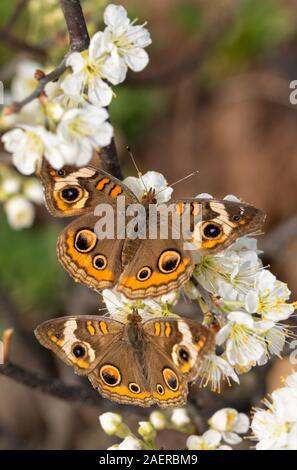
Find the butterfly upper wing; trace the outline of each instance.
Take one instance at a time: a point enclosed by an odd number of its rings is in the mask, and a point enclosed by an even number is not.
[[[265,220],[265,213],[251,205],[239,202],[224,200],[194,198],[196,199],[183,199],[175,202],[176,210],[180,216],[185,215],[187,212],[191,214],[191,228],[192,232],[190,237],[187,241],[194,244],[197,250],[203,253],[216,253],[226,248],[236,241],[240,237],[258,231],[262,226]]]
[[[200,366],[203,360],[205,355],[213,351],[214,347],[214,336],[211,330],[196,321],[187,319],[160,319],[147,320],[144,324],[144,333],[150,337],[149,343],[156,349],[157,349],[167,357],[182,376],[186,377],[188,381],[195,380]]]
[[[89,375],[96,365],[108,352],[113,346],[113,342],[117,342],[122,335],[124,326],[122,323],[99,316],[69,316],[47,321],[38,326],[35,331],[35,335],[41,344],[54,352],[67,364],[73,366],[76,373],[80,375]]]
[[[46,205],[49,211],[53,216],[62,217],[73,216],[92,211],[98,203],[115,205],[117,197],[121,196],[125,196],[126,205],[138,200],[131,191],[121,181],[102,170],[89,166],[79,168],[74,166],[65,166],[59,170],[54,170],[44,157],[39,170],[38,174],[43,184],[45,196]]]

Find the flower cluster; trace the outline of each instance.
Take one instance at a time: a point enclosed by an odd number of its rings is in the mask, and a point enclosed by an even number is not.
[[[192,252],[196,262],[196,266],[193,275],[199,287],[190,280],[183,288],[185,294],[192,300],[198,302],[205,315],[204,323],[209,324],[215,320],[219,330],[216,335],[217,352],[207,356],[201,367],[199,374],[201,385],[211,384],[213,391],[219,390],[222,379],[239,383],[239,375],[248,372],[253,366],[265,364],[271,355],[280,355],[286,341],[293,335],[282,321],[287,320],[295,311],[295,304],[288,302],[291,293],[286,284],[278,280],[268,269],[263,267],[255,238],[243,237],[222,252],[212,255],[201,255],[197,252]],[[162,316],[177,315],[172,311],[179,298],[179,292],[174,292],[154,300],[150,299],[136,302],[131,302],[115,290],[104,290],[103,295],[109,313],[117,319],[124,322],[133,308],[137,308],[143,319],[147,319],[153,316]],[[161,174],[150,171],[139,178],[128,177],[124,181],[140,200],[145,188],[154,188],[158,203],[169,202],[173,189],[168,187],[165,179]],[[227,200],[240,201],[234,196],[226,196]],[[207,194],[201,194],[199,198],[212,198]],[[205,298],[209,299],[206,307]]]
[[[251,426],[253,434],[253,438],[257,441],[256,450],[297,450],[297,373],[292,373],[285,381],[285,386],[272,392],[270,400],[264,399],[265,409],[256,408],[252,421]]]
[[[193,426],[189,417],[185,409],[181,408],[175,408],[170,416],[158,411],[155,411],[150,414],[149,421],[140,421],[136,436],[123,421],[121,415],[109,412],[102,414],[99,418],[101,426],[105,433],[109,435],[114,435],[124,440],[120,444],[116,444],[110,447],[108,450],[148,450],[157,449],[155,441],[157,434],[157,432],[166,429],[174,429],[188,434],[193,431]]]
[[[213,368],[213,372],[208,372],[206,368],[203,372],[202,382],[211,379],[214,389],[219,388],[219,383],[222,376],[230,377],[238,382],[238,375],[249,371],[253,366],[265,364],[271,355],[280,356],[286,340],[292,336],[288,328],[281,322],[288,319],[293,313],[295,309],[295,304],[288,302],[291,293],[286,284],[278,280],[267,268],[263,267],[257,247],[256,239],[248,237],[243,237],[221,253],[213,255],[201,256],[197,263],[194,275],[197,281],[210,295],[210,308],[219,324],[220,329],[216,336],[216,342],[223,350],[223,354],[208,359],[208,368]]]
[[[235,409],[229,408],[222,409],[216,412],[209,420],[209,429],[202,435],[193,435],[194,426],[185,408],[175,408],[171,415],[158,411],[152,412],[149,417],[149,421],[140,421],[136,437],[130,429],[123,421],[121,415],[108,412],[101,415],[99,419],[102,428],[106,434],[116,436],[124,440],[120,443],[112,446],[107,450],[128,450],[157,449],[155,440],[158,432],[167,429],[174,429],[188,436],[186,443],[187,449],[192,450],[233,450],[230,446],[239,444],[242,440],[239,434],[246,434],[249,428],[249,417],[243,413],[238,413]]]
[[[72,68],[72,73],[67,76],[61,83],[61,87],[66,97],[79,103],[85,99],[97,106],[108,106],[112,100],[113,92],[108,82],[113,85],[117,85],[121,83],[125,80],[128,68],[136,72],[143,70],[148,64],[149,58],[147,52],[143,49],[152,43],[149,32],[141,25],[135,25],[135,22],[131,22],[124,7],[110,4],[106,9],[104,13],[104,22],[106,26],[105,30],[96,33],[91,39],[89,49],[83,53],[74,52],[67,58],[66,65]]]
[[[33,224],[35,213],[35,209],[34,204],[43,204],[43,190],[41,185],[35,177],[25,178],[19,175],[14,171],[7,167],[2,165],[0,168],[0,202],[3,203],[5,212],[9,223],[13,229],[18,230],[29,227]]]
[[[111,4],[105,9],[104,15],[105,29],[94,34],[87,51],[71,53],[66,60],[67,69],[56,85],[48,84],[44,93],[39,99],[32,102],[24,108],[25,111],[14,120],[6,116],[2,117],[1,125],[13,125],[17,127],[5,133],[2,139],[6,150],[13,154],[13,163],[20,172],[26,175],[33,174],[41,158],[45,157],[54,169],[58,169],[67,164],[82,166],[90,161],[94,152],[110,144],[113,136],[113,128],[109,121],[108,111],[104,108],[109,105],[114,95],[110,85],[117,85],[125,80],[128,68],[136,72],[141,71],[148,63],[148,53],[143,49],[151,43],[150,35],[143,25],[136,25],[134,21],[131,22],[124,7]],[[24,98],[24,92],[32,91],[37,83],[34,73],[39,67],[32,63],[22,63],[12,83],[12,99],[17,100]]]

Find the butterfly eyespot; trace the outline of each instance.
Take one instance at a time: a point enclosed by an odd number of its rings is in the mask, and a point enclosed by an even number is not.
[[[118,369],[115,367],[111,365],[105,365],[101,367],[100,372],[100,376],[103,382],[107,385],[111,387],[114,387],[118,385],[121,381],[121,375]]]
[[[222,230],[221,227],[213,223],[206,223],[203,228],[203,234],[205,238],[209,239],[213,239],[218,238],[221,234]]]
[[[147,266],[140,269],[137,274],[137,279],[140,281],[144,281],[150,278],[150,277],[152,273],[152,269],[149,267]]]
[[[79,359],[80,358],[84,358],[86,355],[87,351],[84,345],[80,344],[76,344],[72,349],[72,352],[75,357]]]
[[[78,252],[86,253],[90,251],[95,247],[97,240],[95,233],[88,229],[82,229],[84,230],[80,230],[76,235],[74,245]]]
[[[169,389],[173,390],[171,391],[175,391],[178,389],[179,383],[178,378],[174,371],[168,368],[164,368],[162,372],[164,380]]]
[[[164,395],[164,392],[165,394],[164,388],[161,384],[157,384],[157,391],[160,395]]]
[[[96,255],[93,259],[93,264],[96,269],[100,270],[104,270],[106,268],[107,264],[107,258],[103,255]]]
[[[66,175],[66,171],[62,169],[60,171],[59,169],[56,173],[58,176],[63,177]]]
[[[141,390],[139,385],[136,383],[132,383],[134,382],[130,383],[129,383],[128,387],[131,392],[136,394],[140,393]]]
[[[190,358],[190,354],[188,350],[186,348],[182,347],[181,347],[178,352],[178,355],[181,361],[185,363],[187,363],[188,362]]]
[[[160,271],[165,274],[170,273],[176,270],[179,265],[181,260],[181,256],[179,252],[172,250],[167,250],[169,251],[164,251],[160,256],[158,262],[158,266]]]
[[[81,197],[83,193],[81,189],[82,188],[74,187],[67,187],[60,191],[60,196],[65,202],[69,203],[73,203],[78,201]]]

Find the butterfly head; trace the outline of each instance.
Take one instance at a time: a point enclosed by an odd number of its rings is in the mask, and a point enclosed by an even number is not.
[[[146,205],[151,204],[156,204],[157,202],[156,195],[156,191],[154,188],[150,188],[147,190],[145,190],[142,196],[141,200],[142,204]]]

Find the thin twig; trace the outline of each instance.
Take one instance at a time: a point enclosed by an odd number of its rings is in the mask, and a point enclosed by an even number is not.
[[[10,105],[3,107],[2,106],[4,114],[11,114],[19,112],[23,107],[39,97],[43,92],[47,84],[54,81],[58,80],[66,68],[65,61],[64,59],[63,62],[55,69],[40,79],[37,86],[33,92],[21,101],[15,101]]]
[[[13,334],[13,328],[9,328],[9,329],[4,330],[3,337],[3,362],[4,364],[10,361],[9,360],[11,342]]]

